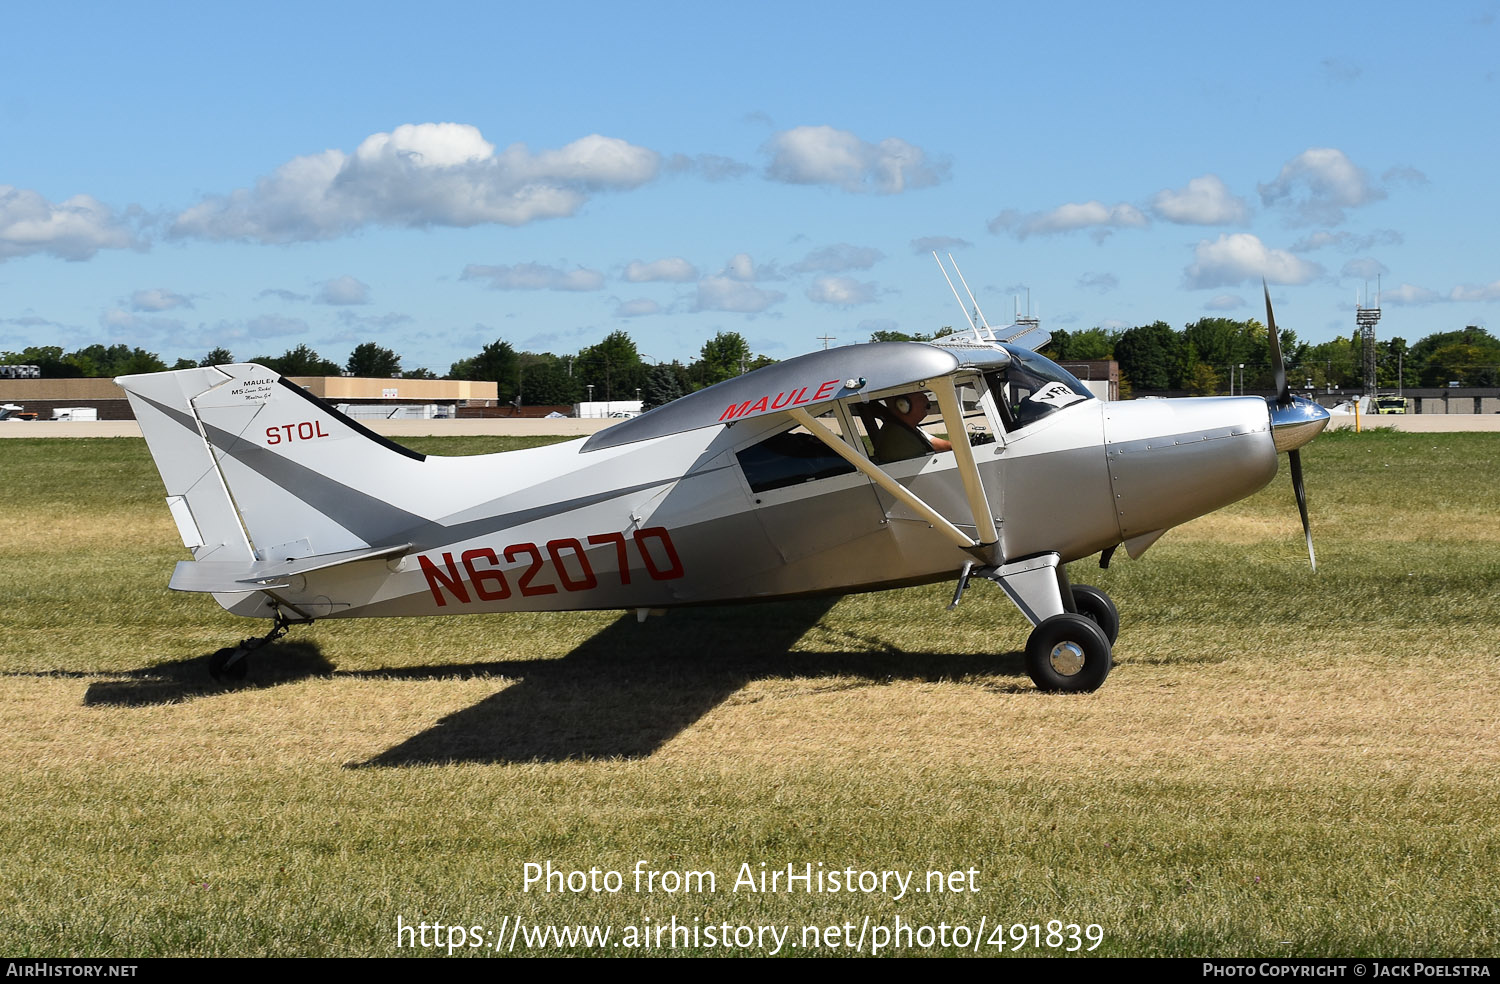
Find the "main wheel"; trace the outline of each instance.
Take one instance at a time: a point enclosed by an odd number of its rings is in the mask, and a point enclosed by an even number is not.
[[[1079,614],[1063,613],[1046,619],[1036,626],[1027,641],[1025,655],[1027,672],[1040,690],[1057,692],[1090,692],[1103,684],[1112,666],[1111,645],[1103,630],[1089,618]]]
[[[1073,585],[1072,590],[1074,605],[1078,612],[1096,623],[1104,633],[1111,645],[1117,640],[1120,622],[1118,610],[1106,593],[1099,589],[1088,585]]]

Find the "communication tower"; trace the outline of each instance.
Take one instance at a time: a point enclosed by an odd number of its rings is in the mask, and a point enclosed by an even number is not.
[[[1357,297],[1356,306],[1356,321],[1362,342],[1363,381],[1365,394],[1372,397],[1376,394],[1376,361],[1375,326],[1381,318],[1381,310],[1379,304],[1379,281],[1377,278],[1377,289],[1374,307],[1366,307]]]
[[[1020,313],[1019,302],[1019,296],[1015,297],[1016,309],[1014,324],[1024,329],[1037,329],[1040,323],[1039,308],[1034,316],[1032,309],[1030,291],[1029,286],[1026,290],[1026,312],[1024,316]]]

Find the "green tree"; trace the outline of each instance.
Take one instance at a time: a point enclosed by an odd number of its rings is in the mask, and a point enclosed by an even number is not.
[[[365,342],[355,347],[351,353],[345,367],[348,372],[354,376],[372,378],[398,378],[401,374],[401,357],[393,351],[371,342]]]
[[[64,360],[63,349],[59,346],[30,346],[18,352],[6,351],[0,353],[0,361],[6,364],[33,365],[37,366],[42,376],[48,378],[75,378],[81,375],[77,368]]]
[[[133,348],[121,343],[107,347],[97,343],[64,355],[63,360],[74,367],[79,375],[90,377],[103,377],[164,371],[168,366],[154,353],[148,352],[138,347]]]
[[[503,339],[488,344],[475,356],[455,362],[450,369],[449,378],[461,380],[496,381],[499,400],[505,404],[514,399],[519,381],[519,359],[513,347]]]
[[[595,400],[634,399],[636,390],[642,387],[646,376],[646,368],[633,341],[625,331],[617,330],[609,334],[598,344],[581,349],[574,364],[574,376],[584,385],[593,385]]]
[[[1463,330],[1435,333],[1420,340],[1412,346],[1406,360],[1408,368],[1416,361],[1419,381],[1424,386],[1446,386],[1449,381],[1458,381],[1464,385],[1479,386],[1494,386],[1500,373],[1495,367],[1500,364],[1500,343],[1486,329],[1476,326],[1466,326]]]
[[[568,360],[549,353],[527,353],[520,355],[521,373],[520,395],[524,406],[547,406],[570,405],[581,401],[581,388],[578,381],[571,373]]]
[[[1209,396],[1218,392],[1219,378],[1213,367],[1203,362],[1197,362],[1190,368],[1188,377],[1185,381],[1185,388],[1192,396]]]
[[[320,356],[306,344],[300,344],[294,348],[288,350],[279,357],[259,356],[251,360],[284,376],[339,376],[341,371],[339,365]]]
[[[1056,361],[1093,361],[1113,358],[1114,345],[1121,334],[1098,327],[1072,333],[1061,330],[1052,333],[1052,341],[1048,355]]]
[[[409,369],[401,371],[401,377],[408,379],[438,379],[437,375],[431,370],[424,367]]]
[[[217,347],[205,355],[205,357],[197,364],[202,367],[233,364],[235,360],[233,354],[228,350],[222,347]]]
[[[715,384],[748,371],[752,356],[748,342],[738,332],[718,332],[715,337],[704,342],[699,359],[691,369],[695,384],[701,387]]]
[[[870,342],[909,341],[927,342],[932,340],[937,336],[917,333],[911,334],[893,330],[878,330],[871,333]]]
[[[1362,383],[1362,343],[1356,332],[1348,338],[1341,337],[1300,350],[1298,367],[1305,377],[1313,379],[1315,389],[1323,390],[1328,388],[1343,389],[1360,387]]]
[[[643,410],[649,410],[684,396],[686,391],[678,374],[671,365],[657,365],[649,369],[642,390]]]
[[[1121,373],[1128,377],[1137,392],[1160,392],[1176,388],[1180,380],[1178,374],[1182,348],[1181,338],[1169,325],[1162,321],[1157,321],[1149,325],[1136,327],[1124,331],[1114,343],[1114,356],[1119,364]]]

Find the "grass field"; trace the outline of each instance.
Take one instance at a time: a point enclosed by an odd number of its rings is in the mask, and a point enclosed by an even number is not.
[[[334,622],[300,628],[259,658],[254,685],[224,688],[208,681],[203,656],[262,627],[223,614],[209,598],[168,592],[165,581],[183,552],[141,440],[13,440],[0,445],[0,722],[0,952],[12,955],[398,955],[396,920],[502,928],[502,920],[605,926],[707,924],[811,926],[959,925],[991,928],[1054,921],[1103,927],[1099,955],[1497,955],[1500,934],[1500,436],[1327,433],[1303,452],[1320,569],[1309,572],[1286,471],[1257,496],[1169,534],[1142,560],[1073,564],[1072,577],[1107,589],[1123,611],[1114,672],[1100,692],[1081,696],[1039,694],[1020,669],[1027,624],[989,585],[976,585],[952,614],[945,585],[824,601],[673,613],[642,625],[616,613]],[[765,865],[883,870],[976,870],[975,891],[909,894],[733,892],[736,872]],[[556,868],[623,872],[618,893],[523,891],[523,865],[550,861]],[[714,871],[716,892],[637,893],[630,875],[639,860],[653,871]],[[430,453],[470,453],[510,446],[495,438],[410,442]],[[571,952],[640,952],[578,945]]]

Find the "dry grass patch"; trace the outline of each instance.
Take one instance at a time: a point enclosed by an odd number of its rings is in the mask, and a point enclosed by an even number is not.
[[[1140,561],[1069,572],[1112,593],[1124,615],[1115,673],[1095,695],[1039,695],[1021,671],[1025,623],[990,585],[975,585],[954,613],[944,585],[821,602],[677,612],[642,626],[616,612],[317,623],[260,655],[256,685],[225,689],[206,679],[204,655],[261,627],[163,587],[180,550],[141,442],[17,442],[25,465],[2,493],[6,528],[26,541],[0,567],[0,713],[8,728],[0,753],[0,947],[12,954],[394,954],[395,918],[475,923],[518,914],[540,921],[620,925],[647,917],[800,924],[900,917],[914,923],[1075,919],[1105,926],[1108,954],[1493,954],[1500,946],[1500,727],[1500,573],[1490,549],[1500,509],[1500,438],[1327,434],[1305,454],[1321,568],[1308,573],[1287,481],[1168,536]],[[714,870],[727,886],[740,864],[817,862],[873,868],[980,868],[981,893],[921,897],[541,895],[519,891],[524,862],[628,870],[641,858],[654,866]],[[470,448],[428,441],[428,452]]]

